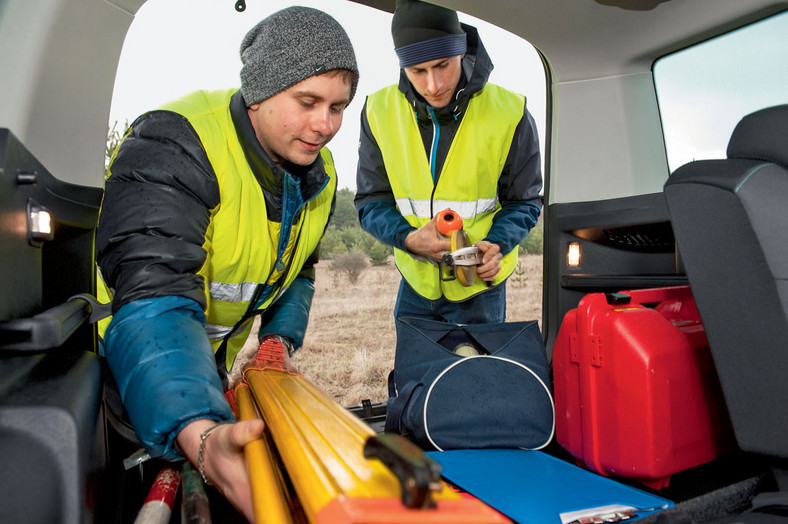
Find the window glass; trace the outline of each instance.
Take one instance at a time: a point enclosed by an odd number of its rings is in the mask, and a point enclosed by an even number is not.
[[[664,57],[654,64],[654,78],[663,125],[670,172],[693,160],[724,158],[729,138],[735,126],[742,117],[761,108],[788,103],[788,11]]]

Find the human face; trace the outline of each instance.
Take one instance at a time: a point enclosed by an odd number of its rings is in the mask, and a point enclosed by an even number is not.
[[[314,162],[320,151],[334,136],[340,128],[344,111],[350,100],[351,85],[347,75],[335,70],[318,75],[312,76],[267,99],[249,106],[248,114],[258,140],[273,161],[280,164],[286,161],[299,165],[308,165]]]
[[[444,107],[449,104],[460,79],[462,54],[450,57],[443,58],[425,62],[404,68],[408,79],[416,90],[426,101],[430,105],[437,108]]]

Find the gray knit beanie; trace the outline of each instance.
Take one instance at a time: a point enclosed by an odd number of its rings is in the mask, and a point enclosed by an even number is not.
[[[358,69],[354,51],[347,33],[333,17],[317,9],[297,6],[283,9],[264,19],[248,32],[241,43],[240,54],[243,65],[240,73],[242,95],[247,106],[264,100],[286,89],[311,76],[336,69],[344,69],[355,73],[350,96],[352,100],[356,90],[358,78]]]

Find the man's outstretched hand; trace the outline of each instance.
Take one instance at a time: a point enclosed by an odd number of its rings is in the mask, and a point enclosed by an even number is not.
[[[263,436],[264,422],[259,419],[224,424],[214,430],[206,437],[203,449],[203,471],[205,476],[251,523],[254,519],[253,508],[249,476],[244,453],[244,445]],[[206,430],[216,425],[216,420],[200,419],[187,424],[177,436],[178,447],[199,472],[200,435]]]

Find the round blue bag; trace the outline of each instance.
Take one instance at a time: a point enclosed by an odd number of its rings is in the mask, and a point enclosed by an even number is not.
[[[554,409],[546,354],[537,322],[520,322],[459,325],[417,318],[402,318],[397,321],[397,350],[394,370],[389,379],[389,397],[387,408],[386,430],[404,434],[426,449],[513,448],[540,449],[550,442],[554,433]]]

